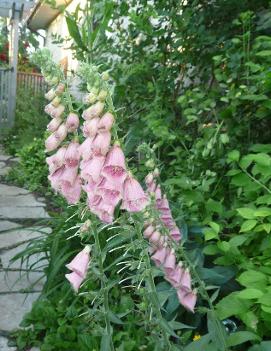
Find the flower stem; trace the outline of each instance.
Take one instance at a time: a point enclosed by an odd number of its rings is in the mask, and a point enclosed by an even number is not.
[[[103,262],[101,246],[100,245],[99,236],[95,227],[93,229],[95,241],[95,244],[98,256],[98,261],[101,278],[100,277],[103,295],[104,309],[104,317],[106,328],[107,334],[110,338],[110,347],[111,351],[115,351],[114,346],[112,338],[111,327],[109,316],[109,304],[108,295],[107,278],[104,272]]]
[[[152,272],[152,269],[150,261],[149,256],[148,254],[144,254],[144,258],[145,262],[148,272],[147,278],[147,282],[151,290],[150,295],[152,306],[155,312],[156,317],[159,321],[159,325],[161,329],[164,340],[166,345],[166,349],[170,351],[172,349],[170,339],[169,341],[168,333],[163,326],[162,322],[163,318],[160,307],[159,299],[157,295],[156,289]],[[138,225],[136,229],[138,238],[141,241],[145,241],[142,235],[140,228],[139,229]]]

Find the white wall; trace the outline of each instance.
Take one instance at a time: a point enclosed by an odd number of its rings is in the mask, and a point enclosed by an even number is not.
[[[62,38],[69,37],[69,34],[64,14],[60,14],[50,25],[47,31],[46,42],[46,47],[48,47],[52,53],[55,61],[58,62],[66,57],[68,58],[68,68],[69,70],[77,68],[77,63],[75,59],[73,59],[71,50],[66,48],[70,45],[64,42],[61,46],[52,43],[53,37],[52,39],[52,34],[59,34]],[[79,3],[82,10],[85,7],[87,0],[74,0],[67,6],[66,11],[70,13],[74,12]]]

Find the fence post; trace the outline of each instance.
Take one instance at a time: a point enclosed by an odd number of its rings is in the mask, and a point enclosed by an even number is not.
[[[10,62],[12,69],[10,76],[9,93],[8,116],[8,126],[11,127],[13,126],[15,117],[16,100],[17,78],[17,74],[18,54],[18,50],[19,28],[20,12],[14,7],[10,24],[11,25],[10,32]]]

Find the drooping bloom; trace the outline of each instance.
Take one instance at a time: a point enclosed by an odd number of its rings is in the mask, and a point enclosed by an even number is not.
[[[89,161],[85,162],[83,166],[81,172],[81,178],[87,181],[91,181],[90,180],[96,183],[97,183],[101,175],[101,170],[103,166],[105,161],[105,157],[103,156],[93,156]]]
[[[127,175],[125,161],[125,157],[123,152],[119,145],[114,145],[109,152],[106,158],[105,164],[102,171],[102,175],[114,183],[123,184],[124,181]]]
[[[109,149],[111,140],[111,133],[109,132],[103,132],[97,134],[92,143],[91,147],[93,154],[98,155],[106,155]]]
[[[165,260],[163,267],[166,273],[167,274],[169,275],[175,270],[176,266],[176,258],[175,253],[173,249],[169,250],[168,249],[168,253]]]
[[[88,108],[89,109],[84,110],[82,115],[83,119],[88,120],[89,120],[93,118],[100,117],[104,108],[104,103],[103,103],[99,101],[98,102]]]
[[[97,134],[99,122],[101,120],[97,117],[90,120],[86,120],[83,124],[83,128],[82,129],[84,137],[93,137]]]
[[[141,186],[137,180],[130,176],[128,176],[125,181],[124,183],[123,194],[123,200],[121,208],[126,210],[129,212],[139,212],[143,210],[147,205],[148,203],[148,199],[144,191]]]
[[[194,313],[194,308],[196,304],[197,299],[197,295],[195,290],[191,291],[187,292],[187,291],[181,288],[177,290],[177,295],[180,302],[185,308],[193,313]]]
[[[90,247],[86,246],[82,251],[78,253],[70,263],[66,265],[67,268],[73,272],[74,273],[68,274],[66,274],[66,278],[69,280],[75,291],[79,291],[78,290],[82,282],[86,277],[89,263],[90,259]]]
[[[65,274],[66,279],[70,282],[70,283],[75,292],[78,292],[79,289],[84,279],[84,278],[79,275],[75,272],[71,272],[73,273]]]
[[[122,197],[122,190],[118,185],[113,183],[109,180],[105,178],[103,178],[98,185],[96,190],[96,194],[101,196],[102,199],[107,203],[115,207],[121,199]]]
[[[184,271],[183,266],[182,268],[182,263],[180,263],[174,268],[176,269],[166,272],[165,277],[166,280],[169,281],[172,286],[176,288],[180,287],[182,278]]]
[[[54,150],[60,145],[61,141],[59,138],[57,138],[55,134],[50,135],[45,141],[45,144],[46,152],[49,152]]]
[[[60,95],[64,92],[65,88],[65,84],[62,83],[58,84],[58,85],[55,90],[56,95]]]
[[[81,181],[79,176],[77,176],[72,184],[66,181],[61,181],[61,189],[60,191],[61,193],[66,199],[69,204],[75,204],[79,201],[81,193]]]
[[[100,218],[100,220],[106,223],[112,223],[114,218],[114,211],[115,207],[112,205],[105,202],[100,198],[98,201],[98,203],[94,205],[91,203],[89,203],[90,210]]]
[[[79,126],[79,116],[75,113],[71,112],[67,117],[66,124],[67,129],[69,133],[73,132],[77,130]]]
[[[74,167],[78,166],[80,157],[79,147],[79,143],[75,142],[71,142],[68,146],[65,155],[65,161],[67,166],[70,167]]]
[[[161,247],[163,248],[158,248],[155,253],[151,256],[151,258],[154,262],[156,266],[162,266],[160,265],[164,264],[167,254],[167,248],[165,247]]]
[[[62,117],[60,116],[64,113],[65,109],[65,106],[61,104],[60,104],[56,107],[55,107],[51,113],[51,117],[56,118]]]
[[[66,147],[60,147],[55,154],[51,156],[46,158],[46,161],[49,167],[49,173],[54,173],[58,168],[62,167],[65,163],[65,159]]]
[[[99,121],[98,129],[103,132],[106,131],[110,131],[114,122],[114,118],[112,114],[108,112],[104,114]]]
[[[86,138],[82,144],[80,145],[79,150],[81,157],[84,160],[89,160],[91,157],[93,153],[92,152],[92,148],[93,138]]]
[[[66,138],[67,134],[67,128],[65,124],[63,123],[62,123],[54,134],[57,139],[61,142]]]
[[[60,118],[55,118],[51,120],[47,126],[47,130],[51,132],[55,132],[58,128],[62,122],[62,119]]]

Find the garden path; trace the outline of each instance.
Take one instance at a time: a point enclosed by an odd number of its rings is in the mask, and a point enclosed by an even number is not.
[[[44,198],[35,198],[34,194],[22,188],[5,184],[2,177],[6,175],[10,168],[15,165],[18,160],[4,154],[3,150],[0,147],[0,317],[0,351],[16,351],[16,347],[10,345],[8,338],[9,333],[18,327],[25,313],[31,309],[32,304],[38,297],[43,285],[43,274],[40,268],[37,266],[31,270],[31,264],[41,257],[32,255],[28,263],[18,260],[14,262],[10,259],[20,252],[33,240],[41,235],[46,235],[50,233],[50,228],[41,226],[41,222],[45,219],[49,217],[45,209],[45,202]],[[31,351],[38,350],[33,348]]]

